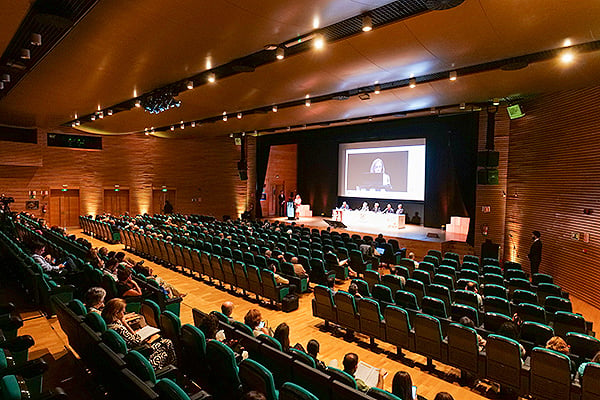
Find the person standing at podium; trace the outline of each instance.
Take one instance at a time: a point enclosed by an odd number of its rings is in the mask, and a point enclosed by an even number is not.
[[[539,266],[541,262],[542,250],[541,233],[538,231],[532,231],[532,240],[533,242],[530,248],[529,252],[528,257],[530,261],[530,267],[532,276],[539,272]]]
[[[403,204],[402,206],[402,204],[398,204],[397,211],[396,209],[396,214],[399,215],[404,214]]]
[[[299,194],[296,194],[295,199],[294,197],[295,214],[295,218],[298,219],[299,219],[300,213],[300,205],[302,204],[302,200]]]

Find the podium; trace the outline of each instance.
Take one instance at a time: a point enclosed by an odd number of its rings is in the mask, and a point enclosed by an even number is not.
[[[400,214],[402,215],[383,213],[379,213],[368,211],[334,209],[332,212],[333,221],[341,222],[348,226],[360,226],[384,230],[393,230],[405,228],[405,214]]]

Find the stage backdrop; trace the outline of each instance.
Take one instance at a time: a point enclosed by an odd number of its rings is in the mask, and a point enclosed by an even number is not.
[[[298,190],[304,202],[310,204],[314,215],[330,215],[332,210],[340,201],[337,195],[338,143],[416,138],[426,138],[426,165],[425,200],[423,204],[424,225],[430,227],[438,227],[448,223],[452,215],[469,216],[473,226],[475,206],[478,122],[478,113],[467,113],[458,115],[425,117],[320,129],[257,137],[257,188],[262,188],[271,145],[298,143]],[[359,203],[363,199],[353,199],[352,204]],[[370,199],[368,204],[372,204],[374,200]]]

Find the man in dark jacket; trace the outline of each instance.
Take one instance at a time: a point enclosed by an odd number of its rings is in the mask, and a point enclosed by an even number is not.
[[[532,238],[533,242],[530,249],[528,256],[530,263],[531,275],[536,274],[539,270],[539,266],[541,262],[542,250],[542,243],[540,239],[541,235],[540,231],[532,231]]]

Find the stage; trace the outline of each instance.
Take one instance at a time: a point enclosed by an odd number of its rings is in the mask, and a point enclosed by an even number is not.
[[[387,238],[396,238],[402,247],[406,247],[409,251],[413,251],[418,259],[422,259],[428,249],[434,249],[442,251],[453,251],[462,255],[467,254],[473,254],[471,246],[466,243],[467,236],[448,232],[440,229],[430,228],[419,225],[407,224],[404,228],[398,229],[388,229],[370,228],[365,225],[343,228],[331,229],[340,233],[345,232],[351,235],[354,234],[376,236],[380,233]],[[316,228],[320,230],[325,229],[329,226],[324,220],[331,220],[331,217],[316,217],[301,217],[297,220],[289,220],[285,217],[271,217],[266,219],[270,221],[278,221],[287,223],[296,222],[296,224],[311,228]]]

